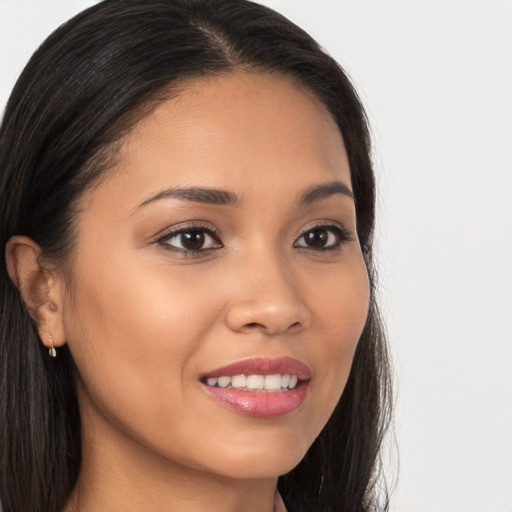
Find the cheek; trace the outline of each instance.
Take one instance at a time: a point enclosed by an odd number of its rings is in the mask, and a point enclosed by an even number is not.
[[[73,306],[65,316],[68,343],[83,383],[95,403],[105,415],[124,416],[133,412],[150,417],[161,414],[157,407],[187,393],[185,381],[190,376],[186,373],[191,367],[190,361],[199,349],[204,334],[216,318],[215,303],[209,297],[179,275],[170,276],[164,266],[138,266],[129,261],[110,261],[105,257],[88,267],[77,265]]]
[[[215,315],[209,313],[213,303],[193,280],[194,276],[190,273],[170,272],[165,265],[144,265],[134,256],[133,261],[128,258],[108,261],[108,253],[102,260],[91,258],[89,266],[77,267],[73,309],[68,316],[69,330],[84,334],[92,345],[100,345],[107,351],[125,347],[126,356],[130,352],[138,353],[156,351],[165,346],[169,350],[169,341],[172,340],[172,347],[179,351],[182,345],[181,340],[187,340],[187,345],[207,327],[210,318]],[[198,309],[203,313],[199,319],[197,313]]]
[[[341,356],[345,350],[353,352],[364,327],[369,307],[369,281],[365,263],[359,251],[357,247],[347,259],[344,265],[339,267],[335,272],[328,271],[323,275],[313,275],[308,283],[310,308],[313,312],[312,317],[316,323],[314,330],[321,334],[324,339],[326,351]]]
[[[315,394],[314,413],[319,420],[316,430],[312,434],[313,439],[318,435],[332,413],[344,390],[350,371],[356,348],[367,318],[369,303],[369,280],[364,262],[362,258],[353,258],[351,265],[346,265],[344,269],[329,281],[324,281],[324,286],[316,288],[317,292],[311,297],[312,303],[316,303],[314,318],[317,325],[315,329],[319,338],[317,352],[321,365],[317,366],[315,378],[312,380],[311,391]]]

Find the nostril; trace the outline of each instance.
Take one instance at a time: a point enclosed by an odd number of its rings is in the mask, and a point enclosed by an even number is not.
[[[254,322],[246,325],[247,328],[252,330],[255,329],[263,327],[261,324]]]
[[[260,330],[267,331],[271,330],[268,327],[263,324],[256,322],[250,322],[252,323],[248,323],[244,326],[246,330],[252,331],[253,330]],[[294,322],[294,323],[290,325],[287,329],[293,329],[300,328],[302,324],[299,322]]]

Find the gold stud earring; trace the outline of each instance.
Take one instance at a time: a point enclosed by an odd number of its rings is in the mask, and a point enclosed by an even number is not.
[[[57,356],[56,349],[55,350],[53,339],[51,334],[50,333],[49,337],[51,345],[51,346],[49,349],[49,354],[50,356],[55,358]]]

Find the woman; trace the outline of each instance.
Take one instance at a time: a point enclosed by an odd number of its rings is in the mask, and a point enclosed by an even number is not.
[[[6,512],[117,510],[270,511],[367,511],[387,508],[387,496],[379,496],[379,452],[390,409],[386,350],[375,299],[372,241],[374,218],[374,185],[366,120],[358,98],[342,70],[307,34],[270,9],[241,0],[106,0],[79,15],[54,32],[28,63],[9,100],[0,134],[2,289],[0,499]]]

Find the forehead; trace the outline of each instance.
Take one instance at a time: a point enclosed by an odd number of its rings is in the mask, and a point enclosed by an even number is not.
[[[138,123],[122,142],[119,161],[111,186],[117,182],[118,192],[127,198],[133,196],[134,200],[165,186],[205,186],[215,188],[240,189],[244,195],[252,190],[267,191],[306,188],[311,184],[342,179],[350,188],[350,172],[342,137],[334,120],[323,104],[309,91],[291,79],[275,74],[236,72],[231,74],[198,79],[183,85],[175,94]]]

